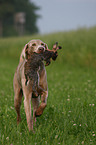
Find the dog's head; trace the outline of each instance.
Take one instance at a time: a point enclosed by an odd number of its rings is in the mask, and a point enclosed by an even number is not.
[[[35,53],[39,53],[39,54],[44,52],[44,51],[48,49],[48,48],[47,44],[40,40],[32,40],[27,44],[25,46],[25,51],[24,49],[25,55],[27,58],[29,54],[30,55],[32,55],[35,51]]]
[[[34,52],[37,53],[41,53],[45,51],[45,49],[49,49],[48,48],[47,44],[40,40],[32,40],[27,44],[28,52],[30,53]]]
[[[25,45],[20,57],[20,61],[21,63],[24,59],[25,57],[26,59],[26,54],[29,55],[31,55],[33,52],[38,53],[43,53],[46,49],[47,51],[48,47],[47,44],[42,41],[38,39],[35,39],[30,41]]]

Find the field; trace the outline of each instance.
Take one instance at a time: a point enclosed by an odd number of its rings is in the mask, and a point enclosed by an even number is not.
[[[96,27],[92,27],[94,28],[86,29],[86,28],[68,32],[63,32],[41,36],[39,35],[30,36],[15,38],[17,37],[0,39],[0,145],[60,145],[91,145],[89,144],[96,145]],[[17,127],[16,120],[16,113],[14,107],[13,77],[17,66],[19,61],[19,57],[22,49],[27,42],[33,39],[40,39],[49,45],[50,50],[53,44],[57,41],[64,48],[58,52],[59,54],[57,59],[54,63],[53,61],[50,66],[46,67],[49,92],[47,107],[44,112],[44,113],[41,117],[37,118],[37,126],[35,129],[35,134],[29,133],[26,121],[26,118],[24,110],[24,104],[22,101],[21,111],[21,115],[22,119],[21,123]]]

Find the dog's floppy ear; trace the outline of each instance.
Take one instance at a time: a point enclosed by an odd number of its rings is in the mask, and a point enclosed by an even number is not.
[[[47,51],[48,47],[48,46],[45,42],[45,48]]]
[[[25,57],[27,60],[29,55],[28,50],[28,45],[26,45],[25,52]]]
[[[23,49],[20,57],[20,62],[22,62],[25,58],[26,56],[25,51],[28,46],[28,44],[26,44]]]

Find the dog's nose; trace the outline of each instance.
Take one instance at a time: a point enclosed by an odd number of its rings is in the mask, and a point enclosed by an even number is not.
[[[45,50],[44,47],[39,47],[39,51],[42,52]]]

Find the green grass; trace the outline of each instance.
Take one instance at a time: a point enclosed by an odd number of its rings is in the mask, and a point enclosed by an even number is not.
[[[0,145],[47,145],[45,144],[52,145],[59,145],[57,144],[66,145],[75,145],[82,144],[87,145],[91,144],[96,145],[96,27],[88,29],[80,29],[76,31],[64,32],[42,36],[37,35],[33,36],[23,37],[15,38],[17,37],[0,39]],[[22,121],[18,127],[16,124],[16,113],[14,108],[14,104],[13,79],[14,73],[19,61],[19,57],[22,49],[27,42],[35,38],[43,40],[51,49],[54,42],[58,41],[63,48],[63,49],[59,51],[59,55],[56,62],[52,62],[50,66],[46,67],[47,71],[47,76],[49,92],[47,107],[44,112],[44,113],[41,117],[37,118],[37,126],[35,129],[35,134],[29,133],[26,121],[26,117],[25,115],[23,102],[22,101],[21,112]]]

